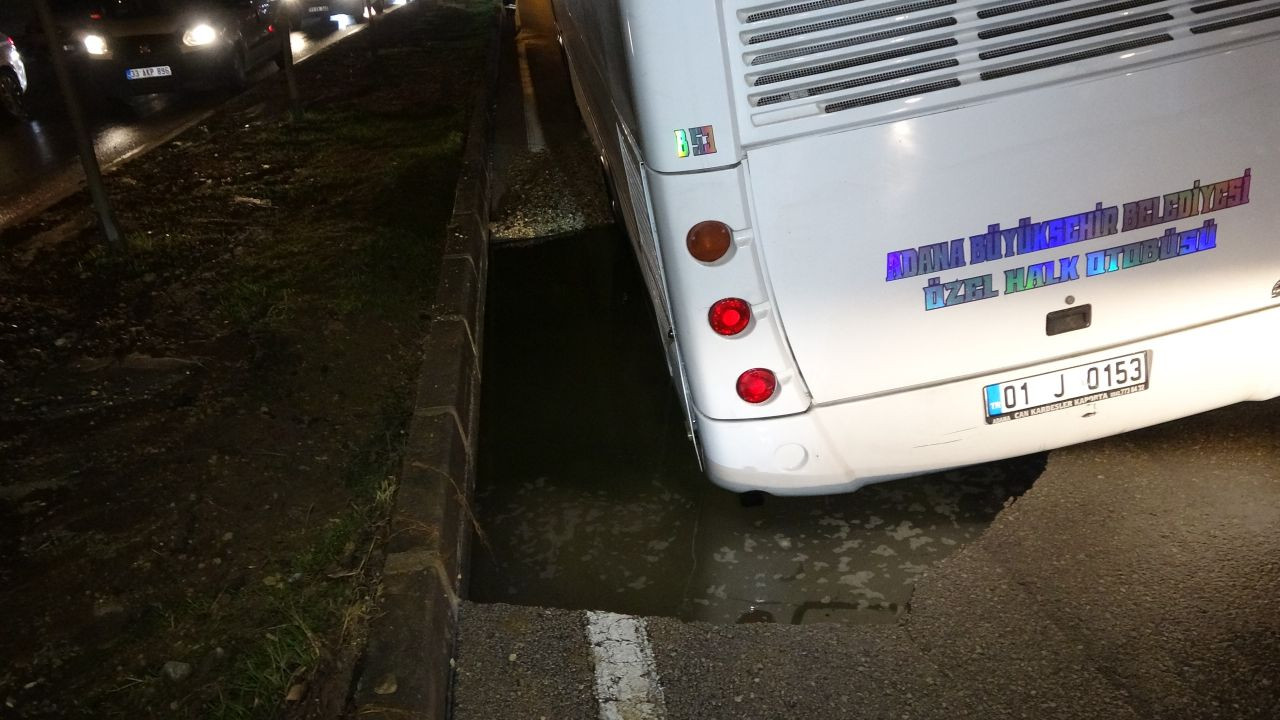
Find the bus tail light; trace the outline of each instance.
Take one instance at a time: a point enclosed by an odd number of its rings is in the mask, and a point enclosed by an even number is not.
[[[766,401],[773,396],[777,386],[777,380],[775,375],[772,371],[762,368],[757,368],[744,371],[737,380],[737,393],[746,402],[756,404]]]
[[[744,300],[737,298],[725,298],[714,303],[711,307],[708,314],[709,323],[716,333],[726,336],[732,336],[741,333],[749,324],[751,317],[751,305]]]
[[[729,227],[721,221],[704,221],[696,224],[689,231],[686,239],[687,249],[694,258],[705,263],[712,263],[722,258],[730,249],[732,238],[732,233]]]

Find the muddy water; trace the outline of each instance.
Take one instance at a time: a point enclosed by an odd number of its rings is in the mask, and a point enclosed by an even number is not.
[[[850,495],[815,498],[766,498],[758,505],[713,486],[701,476],[667,373],[643,286],[624,239],[609,229],[495,253],[491,264],[477,512],[483,535],[474,545],[470,591],[472,600],[671,616],[715,622],[892,622],[907,607],[916,581],[934,564],[980,534],[1006,502],[1024,492],[1044,468],[1043,455],[874,486]]]

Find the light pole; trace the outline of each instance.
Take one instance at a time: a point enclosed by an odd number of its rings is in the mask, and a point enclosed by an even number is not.
[[[56,77],[72,126],[77,149],[84,171],[88,189],[98,215],[100,224],[107,244],[113,251],[124,252],[126,248],[115,220],[105,188],[92,140],[83,116],[82,109],[67,69],[63,46],[47,0],[35,0],[35,5]]]
[[[293,122],[300,122],[303,118],[303,112],[296,80],[292,47],[292,12],[290,7],[284,6],[279,15],[283,25],[282,69],[286,82],[291,118]]]

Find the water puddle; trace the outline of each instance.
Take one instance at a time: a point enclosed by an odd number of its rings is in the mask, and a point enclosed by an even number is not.
[[[611,229],[584,233],[534,246],[498,250],[491,263],[477,517],[485,535],[474,545],[470,593],[473,600],[669,616],[713,622],[846,623],[894,622],[908,607],[915,584],[936,563],[979,535],[1010,499],[1022,495],[1045,467],[1040,455],[868,487],[854,494],[814,498],[765,498],[759,504],[713,486],[700,474],[666,370],[645,292],[625,240]]]

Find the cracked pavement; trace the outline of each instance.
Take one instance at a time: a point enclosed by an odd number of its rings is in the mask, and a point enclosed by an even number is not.
[[[1026,494],[1003,511],[984,534],[937,565],[918,583],[908,611],[893,624],[850,625],[710,624],[655,617],[645,620],[666,719],[757,718],[1280,718],[1280,479],[1280,401],[1250,403],[1051,453],[1046,470]],[[469,719],[606,717],[593,694],[594,672],[585,612],[467,603],[462,608],[457,664],[455,717]]]

